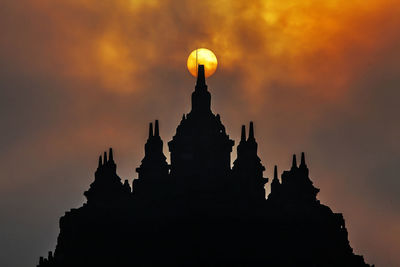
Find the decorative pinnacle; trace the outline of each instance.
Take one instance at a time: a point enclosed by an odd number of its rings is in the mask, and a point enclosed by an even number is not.
[[[304,152],[302,152],[301,157],[301,161],[300,166],[304,166],[305,168],[306,165],[305,160],[305,156]]]
[[[100,155],[99,158],[98,167],[99,169],[102,165],[102,156]]]
[[[241,141],[245,142],[246,140],[246,132],[245,125],[242,125],[241,132]]]
[[[155,129],[154,136],[158,137],[159,135],[159,124],[158,120],[155,120]]]
[[[113,152],[112,148],[109,148],[109,162],[113,162],[114,161],[113,158]]]
[[[103,164],[104,166],[107,162],[107,152],[106,151],[104,153]]]
[[[278,176],[277,165],[275,165],[274,168],[274,180],[278,180]]]
[[[297,168],[297,163],[296,154],[293,155],[292,168]]]
[[[153,125],[151,122],[149,125],[149,138],[153,137]]]
[[[250,123],[249,134],[248,140],[254,140],[254,128],[252,120]]]
[[[196,85],[196,89],[199,88],[206,88],[205,75],[204,65],[198,65],[198,72]]]

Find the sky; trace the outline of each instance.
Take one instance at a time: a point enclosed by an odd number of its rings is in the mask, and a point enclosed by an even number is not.
[[[0,4],[0,170],[0,266],[18,267],[35,265],[40,255],[46,255],[48,250],[54,250],[59,229],[58,220],[68,209],[80,207],[85,201],[83,194],[93,180],[98,156],[109,147],[114,147],[119,177],[132,180],[143,156],[148,124],[158,118],[165,152],[183,113],[190,112],[190,96],[194,88],[195,80],[186,69],[186,60],[191,51],[199,47],[209,48],[216,54],[219,64],[216,73],[207,79],[214,113],[219,113],[230,137],[238,142],[241,125],[254,121],[260,156],[266,168],[265,177],[271,177],[275,163],[280,172],[290,168],[291,154],[305,151],[312,181],[321,191],[318,196],[321,202],[344,215],[351,245],[356,253],[364,255],[367,262],[379,266],[400,266],[400,178],[398,172],[400,157],[400,62],[400,4],[398,0],[235,0],[172,1],[168,0],[2,0]]]

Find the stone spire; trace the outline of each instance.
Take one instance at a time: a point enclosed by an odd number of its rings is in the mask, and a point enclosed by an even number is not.
[[[114,162],[113,157],[113,152],[112,148],[109,148],[109,162]]]
[[[293,155],[293,161],[291,169],[288,171],[284,171],[282,175],[282,187],[286,194],[290,194],[290,197],[298,203],[302,203],[309,202],[313,203],[317,202],[316,197],[320,189],[314,187],[312,182],[309,177],[309,171],[307,166],[306,166],[304,153],[302,153],[301,158],[301,162],[299,166],[297,166],[296,155]]]
[[[246,154],[248,149],[247,148],[246,133],[246,129],[245,125],[242,125],[241,132],[241,139],[237,147],[237,157],[240,158],[239,161],[247,155],[244,154]]]
[[[271,193],[272,194],[275,195],[271,197],[273,197],[277,194],[278,194],[280,183],[278,177],[277,165],[275,165],[274,168],[274,175],[271,185]],[[269,198],[269,200],[271,195],[268,198]]]
[[[104,156],[99,156],[99,164],[97,169],[95,172],[95,177],[94,181],[90,186],[89,190],[85,191],[84,195],[85,195],[88,201],[88,204],[96,204],[107,205],[111,204],[111,202],[127,197],[123,190],[123,185],[120,178],[116,172],[116,165],[113,158],[113,152],[112,148],[109,148],[109,154],[107,159],[107,151],[104,152]]]
[[[98,163],[98,167],[99,169],[102,165],[102,157],[100,154]]]
[[[234,179],[237,179],[238,184],[241,189],[241,197],[243,201],[260,200],[265,199],[265,193],[264,184],[269,180],[263,177],[263,175],[265,168],[262,164],[260,159],[257,154],[257,143],[254,136],[254,126],[253,122],[250,122],[249,129],[249,135],[246,141],[246,129],[244,125],[242,125],[241,132],[241,140],[237,148],[237,157],[233,164],[232,171]]]
[[[143,179],[157,177],[155,176],[164,177],[168,172],[168,166],[165,155],[163,153],[163,142],[160,137],[159,130],[159,122],[157,119],[154,124],[155,126],[153,133],[153,123],[149,123],[149,137],[145,145],[145,155],[143,159],[140,167],[135,170],[139,173],[139,180],[143,178]]]
[[[104,152],[103,165],[106,165],[107,161],[107,152],[106,151]]]
[[[196,85],[195,89],[198,90],[207,90],[207,86],[205,80],[205,74],[204,65],[198,65],[198,72]]]
[[[254,134],[254,126],[252,121],[251,120],[249,130],[249,134],[248,141],[255,141]]]
[[[298,168],[297,167],[297,163],[296,154],[293,155],[292,165],[292,169]]]
[[[185,186],[196,188],[200,182],[205,188],[208,183],[215,182],[215,177],[222,177],[231,170],[231,163],[230,154],[234,143],[227,134],[218,114],[214,115],[211,110],[211,95],[207,88],[205,77],[204,65],[199,65],[197,79],[194,91],[191,96],[191,110],[186,116],[182,117],[182,121],[177,128],[176,133],[173,138],[168,144],[171,155],[171,175],[177,177],[192,176],[200,179],[185,180]],[[220,179],[217,182],[222,184],[227,182]]]
[[[257,157],[258,144],[257,143],[254,134],[254,124],[251,120],[249,127],[249,135],[247,141],[247,146],[249,153]]]
[[[192,94],[192,109],[191,113],[196,114],[211,114],[211,94],[208,92],[207,87],[205,80],[204,65],[199,65],[198,68],[197,82],[196,83],[195,90]]]
[[[301,162],[299,166],[299,172],[300,170],[303,174],[303,175],[308,177],[309,173],[309,170],[306,164],[305,160],[305,156],[304,152],[302,152],[301,157]]]
[[[241,132],[241,142],[245,142],[246,140],[246,132],[245,125],[242,125]]]
[[[306,167],[305,159],[305,155],[303,151],[302,153],[301,156],[301,162],[299,167]]]

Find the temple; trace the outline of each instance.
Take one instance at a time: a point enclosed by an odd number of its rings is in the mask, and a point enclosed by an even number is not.
[[[46,257],[40,257],[38,267],[95,266],[290,266],[368,266],[362,256],[354,254],[349,242],[344,219],[341,213],[335,213],[316,198],[319,191],[310,179],[305,154],[302,152],[299,166],[295,155],[290,169],[278,176],[278,167],[274,166],[274,176],[271,182],[271,192],[266,196],[265,187],[270,180],[262,175],[266,169],[258,155],[255,123],[249,122],[247,131],[244,124],[241,129],[241,138],[237,146],[237,156],[231,165],[231,153],[235,143],[228,135],[219,115],[211,111],[211,96],[204,76],[204,66],[199,65],[197,80],[191,99],[191,111],[183,116],[175,134],[169,142],[170,165],[163,152],[164,143],[160,134],[160,124],[158,120],[149,124],[149,133],[144,149],[144,157],[136,171],[138,176],[130,182],[119,178],[112,148],[100,156],[93,182],[84,194],[88,201],[81,207],[68,211],[60,220],[60,232],[54,254],[51,250]]]

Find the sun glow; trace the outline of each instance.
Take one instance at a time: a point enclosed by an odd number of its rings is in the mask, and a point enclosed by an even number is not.
[[[200,48],[193,51],[192,51],[188,58],[187,63],[187,67],[190,73],[195,77],[197,77],[197,66],[200,65],[204,65],[205,71],[205,76],[208,77],[212,75],[216,71],[218,63],[215,55],[211,50],[204,48]]]

